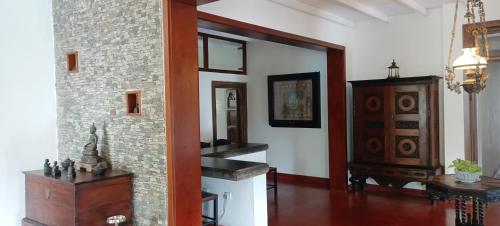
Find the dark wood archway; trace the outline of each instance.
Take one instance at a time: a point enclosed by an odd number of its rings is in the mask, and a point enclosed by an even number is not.
[[[328,123],[329,145],[329,162],[330,186],[332,190],[347,190],[347,157],[346,92],[345,50],[343,46],[297,35],[251,24],[222,17],[202,12],[198,12],[198,26],[202,28],[263,40],[294,46],[316,50],[326,51],[327,55],[328,107]]]
[[[328,120],[330,164],[330,187],[334,190],[347,190],[347,149],[346,118],[346,85],[345,50],[343,46],[237,21],[205,13],[197,12],[196,5],[217,1],[215,0],[163,0],[164,45],[166,126],[167,130],[168,222],[170,226],[184,226],[201,225],[201,168],[199,147],[200,143],[199,132],[199,107],[197,39],[197,26],[207,27],[214,30],[301,47],[326,51],[328,68]]]

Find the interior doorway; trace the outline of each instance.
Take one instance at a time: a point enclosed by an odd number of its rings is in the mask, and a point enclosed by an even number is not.
[[[213,141],[215,146],[220,145],[234,143],[248,143],[247,126],[247,100],[246,83],[230,82],[212,81],[212,115]]]
[[[167,140],[168,204],[168,219],[169,225],[184,226],[200,225],[201,219],[201,162],[199,149],[200,139],[198,73],[198,53],[197,42],[198,36],[197,27],[203,27],[217,31],[300,47],[326,51],[327,55],[328,99],[329,181],[332,190],[347,190],[347,154],[346,89],[345,47],[330,43],[225,18],[196,11],[196,5],[211,2],[215,0],[163,0],[164,49],[166,92],[165,96]]]

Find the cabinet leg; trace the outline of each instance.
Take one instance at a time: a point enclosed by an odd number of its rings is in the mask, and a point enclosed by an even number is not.
[[[355,193],[363,191],[366,183],[366,177],[355,176],[351,176],[351,178],[349,179],[352,185],[352,188]]]

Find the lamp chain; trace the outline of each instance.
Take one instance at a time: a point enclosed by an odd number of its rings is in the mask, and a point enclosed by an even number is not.
[[[454,82],[455,76],[455,74],[451,65],[454,42],[455,42],[456,30],[456,26],[458,15],[459,0],[457,0],[456,3],[455,7],[455,11],[453,25],[451,33],[451,40],[449,48],[448,59],[448,64],[446,67],[447,76],[446,77],[447,84],[449,89],[459,94],[461,93],[460,87],[460,83],[458,82]]]
[[[455,39],[456,30],[456,26],[458,14],[459,0],[456,1],[456,2],[454,18],[453,25],[451,33],[451,40],[449,50],[448,64],[448,68],[450,68],[452,59],[453,48]]]

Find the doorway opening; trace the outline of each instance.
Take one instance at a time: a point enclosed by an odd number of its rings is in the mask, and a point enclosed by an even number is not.
[[[165,101],[166,111],[167,146],[168,198],[168,217],[169,225],[199,225],[201,221],[201,177],[199,105],[198,74],[198,50],[197,46],[198,32],[198,27],[202,27],[212,30],[299,47],[325,51],[327,56],[328,136],[329,162],[329,183],[331,190],[347,190],[347,153],[346,88],[345,51],[343,46],[271,29],[205,13],[197,12],[196,6],[215,0],[163,0],[163,10],[165,75],[166,93]]]
[[[212,81],[212,115],[213,141],[215,146],[225,144],[238,143],[248,143],[247,128],[247,100],[246,83],[230,82]]]

